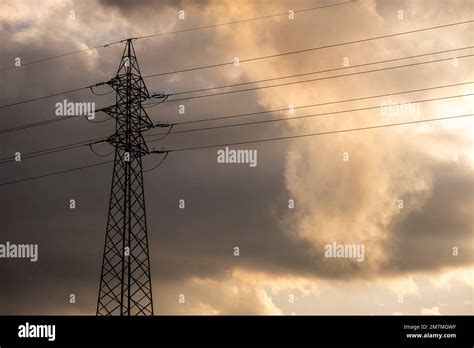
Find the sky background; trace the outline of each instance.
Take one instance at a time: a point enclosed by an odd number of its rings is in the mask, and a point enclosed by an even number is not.
[[[258,167],[217,163],[216,148],[171,153],[158,169],[145,174],[147,215],[155,314],[472,314],[474,285],[473,194],[473,118],[443,121],[232,147],[258,150]],[[0,187],[1,242],[39,244],[39,262],[0,258],[0,314],[95,314],[112,173],[111,164]],[[257,57],[452,23],[473,20],[474,2],[467,0],[412,1],[364,0],[349,4],[296,14],[294,21],[283,16],[135,41],[135,47],[142,74],[146,75]],[[11,67],[16,56],[27,62],[127,38],[281,13],[335,3],[339,1],[112,1],[34,1],[3,0],[0,4],[0,67]],[[422,65],[178,102],[168,102],[147,110],[153,122],[179,122],[313,104],[474,81],[473,56]],[[354,65],[473,46],[473,23],[434,30],[244,63],[145,79],[150,92],[172,93],[342,67],[345,56]],[[117,70],[124,45],[119,44],[49,61],[0,72],[0,105],[86,86],[112,78]],[[380,108],[320,117],[171,135],[149,147],[171,149],[302,134],[415,120],[415,115],[381,115]],[[113,121],[95,124],[79,118],[0,135],[0,158],[110,135],[115,130]],[[87,147],[0,165],[0,183],[101,162]],[[54,103],[64,100],[95,102],[98,108],[114,103],[114,94],[95,96],[86,90],[0,110],[0,130],[54,118]],[[403,102],[473,93],[473,85],[466,85],[296,110],[294,116],[375,106],[390,102]],[[420,103],[420,119],[473,113],[473,96]],[[459,51],[248,86],[261,86],[472,54],[472,48]],[[334,242],[365,245],[365,261],[324,258],[324,245]],[[185,129],[292,116],[282,112],[238,119],[178,126]],[[144,170],[153,167],[160,158],[149,156],[144,159]],[[113,149],[107,143],[95,146],[97,152],[104,155]],[[76,210],[69,209],[69,199],[76,199]],[[187,107],[184,115],[177,113],[180,103]],[[180,198],[186,201],[186,209],[177,208]],[[76,294],[76,304],[69,304],[69,294]],[[96,89],[100,94],[111,90],[106,86]],[[185,20],[178,19],[179,10],[185,10]],[[186,303],[178,303],[180,293],[185,295]],[[295,209],[288,209],[289,200],[294,199]],[[237,245],[241,256],[233,256]],[[403,210],[396,204],[403,198]],[[346,151],[350,161],[342,160]]]

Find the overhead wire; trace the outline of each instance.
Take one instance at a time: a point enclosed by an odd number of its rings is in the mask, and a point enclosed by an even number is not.
[[[451,57],[449,58],[445,58],[429,61],[413,63],[408,64],[382,68],[362,71],[352,73],[335,75],[326,77],[316,78],[293,82],[289,82],[271,85],[254,87],[223,92],[204,94],[205,95],[192,96],[174,99],[170,99],[164,102],[173,102],[197,99],[231,94],[251,91],[272,88],[304,83],[313,82],[332,79],[350,76],[362,75],[363,74],[378,72],[397,69],[416,66],[446,61],[454,59]],[[460,56],[454,58],[461,59],[466,58],[474,56],[472,53],[468,55]],[[224,87],[227,88],[232,86],[230,85]],[[222,87],[218,86],[216,89]],[[172,95],[174,93],[169,93]]]
[[[335,68],[314,71],[270,78],[226,85],[220,85],[222,86],[204,88],[200,89],[190,90],[182,92],[172,93],[172,95],[178,95],[194,93],[218,89],[234,87],[245,85],[272,81],[276,80],[292,78],[316,74],[331,72],[350,69],[368,66],[372,65],[383,64],[397,61],[417,58],[434,55],[474,48],[474,46],[467,46],[467,47],[438,51],[428,53],[396,58],[385,60],[378,61]],[[451,59],[457,58],[459,57],[451,57]]]
[[[391,127],[414,124],[464,118],[474,116],[474,114],[463,114],[459,115],[442,117],[411,121],[379,125],[346,129],[342,129],[331,131],[313,133],[278,137],[273,138],[259,139],[226,143],[190,147],[173,149],[161,151],[160,153],[182,152],[187,151],[237,145],[260,143],[285,140],[333,134],[342,133],[353,132]],[[56,172],[53,172],[42,175],[16,180],[8,182],[0,183],[0,187],[37,179],[70,172],[107,164],[114,161],[107,161],[89,165]]]
[[[380,109],[382,105],[377,105],[375,106],[367,107],[351,109],[347,110],[341,110],[329,112],[320,113],[305,115],[288,117],[265,120],[262,120],[249,122],[232,124],[216,126],[199,128],[184,130],[179,130],[171,133],[172,134],[187,133],[199,131],[203,131],[236,127],[254,125],[277,122],[303,119],[324,116],[340,114],[351,112],[356,112],[360,111],[369,110]],[[442,97],[420,100],[411,101],[408,103],[420,103],[443,100],[470,96],[474,96],[474,93],[465,94],[459,95]],[[163,139],[161,138],[156,139],[148,140],[148,142],[153,142]],[[160,133],[154,135],[161,135]],[[166,133],[166,135],[170,134],[170,133]],[[151,134],[148,136],[152,136]]]
[[[162,165],[162,164],[166,159],[169,153],[167,152],[165,152],[163,157],[156,165],[149,169],[145,170],[143,170],[144,173],[149,172],[154,170],[160,166]]]
[[[242,141],[209,145],[199,146],[166,150],[166,151],[171,152],[177,152],[201,149],[215,148],[218,147],[239,145],[248,144],[267,142],[300,138],[316,136],[350,132],[383,128],[398,126],[403,125],[417,124],[421,123],[438,121],[454,119],[464,118],[474,116],[474,114],[464,114],[460,115],[444,117],[428,119],[411,121],[380,125],[338,130],[306,134],[298,135],[286,136],[271,138],[254,140]]]
[[[429,27],[396,33],[383,35],[367,38],[325,45],[303,49],[290,51],[269,55],[262,56],[239,60],[239,64],[242,63],[267,59],[302,53],[343,46],[366,42],[415,33],[444,28],[453,26],[462,25],[474,22],[472,19],[467,21],[464,21]],[[189,68],[145,75],[142,78],[148,78],[173,74],[193,71],[224,66],[233,65],[235,61],[230,61],[226,62]]]
[[[474,22],[472,19],[468,21],[464,21],[435,26],[398,33],[391,34],[345,42],[311,48],[265,56],[257,57],[240,61],[243,62],[253,60],[267,59],[278,56],[292,54],[321,49],[351,44],[364,42],[402,35],[425,31],[460,25]],[[22,101],[15,102],[10,104],[0,105],[0,109],[44,99],[51,97],[74,92],[89,88],[92,86],[98,86],[106,83],[102,82],[97,84],[66,91]],[[173,72],[161,73],[148,75],[144,75],[143,78],[147,78],[167,74],[188,71],[189,69],[184,70],[176,70]],[[218,64],[216,65],[212,65],[206,66],[206,68],[211,67],[219,66],[223,64]],[[121,40],[107,45],[109,45],[125,41],[127,40]],[[225,66],[231,63],[223,63]],[[205,67],[197,67],[201,69]],[[195,70],[196,68],[191,68]]]
[[[203,89],[204,90],[227,88],[248,84],[259,83],[279,79],[283,79],[301,76],[303,75],[316,74],[345,69],[349,69],[367,65],[380,64],[399,60],[415,58],[428,55],[440,54],[448,52],[473,48],[474,46],[469,46],[460,48],[445,50],[422,54],[411,56],[395,58],[395,59],[386,60],[340,68],[322,70],[305,73],[267,79],[255,81],[251,81],[229,85],[219,86]],[[10,128],[4,129],[0,129],[0,134],[4,134],[34,127],[62,121],[69,119],[74,119],[74,117],[66,118],[62,117],[51,120],[46,120]],[[162,100],[154,102],[142,104],[144,108],[150,108],[168,101],[170,94],[166,94]],[[187,91],[175,93],[175,95],[196,92],[201,90],[190,90],[192,91]],[[106,120],[100,121],[92,121],[88,119],[89,122],[94,123],[104,123],[112,118],[107,118]],[[231,91],[224,93],[236,93],[241,90]],[[197,96],[195,97],[204,97],[216,94],[215,93],[209,95]],[[340,76],[339,74],[335,77],[328,77],[323,79],[335,78]],[[189,98],[182,98],[174,101],[191,99]],[[296,81],[294,84],[306,82],[304,81],[300,82]],[[91,86],[87,88],[93,88]]]
[[[130,39],[137,40],[168,35],[177,34],[194,31],[218,27],[228,25],[252,21],[274,17],[288,15],[288,12],[263,16],[234,21],[191,28],[177,30],[158,33],[139,36]],[[95,46],[73,51],[44,58],[39,59],[29,62],[23,63],[19,66],[11,66],[0,68],[0,72],[14,69],[18,69],[22,67],[56,59],[81,53],[101,48],[105,48],[113,45],[127,41],[128,39],[119,39],[121,40],[114,41],[100,45]],[[292,12],[296,13],[300,13],[312,11],[354,3],[357,0],[351,0],[349,1],[325,5],[310,8],[295,10]]]
[[[170,124],[165,124],[157,125],[157,127],[169,127],[167,132],[151,134],[144,134],[145,139],[146,138],[165,135],[165,137],[170,134],[192,132],[199,130],[203,130],[219,128],[227,128],[228,124],[220,127],[209,127],[187,130],[176,131],[172,132],[172,127],[182,125],[220,120],[238,118],[256,115],[268,114],[277,112],[288,111],[288,108],[281,108],[279,109],[268,110],[250,113],[237,114],[196,120],[186,121]],[[403,94],[414,93],[438,89],[448,88],[462,86],[474,83],[474,81],[460,83],[436,86],[410,90],[406,90],[388,93],[369,96],[332,101],[305,105],[295,106],[292,108],[295,110],[338,104],[342,103],[359,101]],[[31,158],[41,156],[41,155],[65,151],[73,149],[96,142],[102,142],[108,138],[104,137],[102,138],[96,138],[70,144],[50,148],[27,153],[22,155],[22,158]],[[0,158],[0,164],[14,161],[14,156],[7,156],[9,157]],[[442,97],[429,99],[430,100],[437,100],[453,98],[459,96],[446,96]],[[281,120],[286,120],[297,117],[286,118]],[[153,141],[162,139],[154,139]]]

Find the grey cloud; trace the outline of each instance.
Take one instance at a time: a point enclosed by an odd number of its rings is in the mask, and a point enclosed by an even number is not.
[[[400,272],[411,270],[429,270],[446,267],[446,268],[472,264],[474,252],[472,243],[473,221],[473,197],[474,180],[471,170],[453,163],[437,163],[433,168],[434,179],[432,192],[429,198],[424,204],[421,210],[412,211],[405,216],[402,212],[399,218],[395,219],[390,227],[392,237],[389,241],[390,245],[391,259],[388,268]],[[459,256],[453,256],[453,247],[459,247]],[[406,197],[404,205],[409,206],[411,201],[411,197]]]

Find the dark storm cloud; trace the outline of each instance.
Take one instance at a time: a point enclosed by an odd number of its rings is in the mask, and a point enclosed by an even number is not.
[[[289,272],[308,263],[305,242],[296,242],[283,231],[271,212],[272,207],[286,206],[287,200],[282,179],[285,144],[278,144],[272,147],[259,147],[258,168],[221,166],[216,163],[216,149],[171,155],[160,169],[147,174],[145,179],[152,266],[154,270],[154,281],[176,281],[193,275],[216,276],[237,265]],[[2,188],[2,215],[7,217],[2,239],[17,243],[28,242],[39,244],[39,261],[34,265],[9,262],[0,264],[2,277],[7,285],[1,289],[2,313],[57,313],[58,308],[67,313],[82,310],[93,314],[103,246],[112,168],[108,165],[74,173],[51,177]],[[2,84],[1,104],[76,88],[104,80],[114,75],[122,49],[114,46],[97,51],[97,59],[88,53],[26,67],[22,70],[2,72],[2,78],[9,81],[9,85]],[[226,46],[225,38],[218,38],[211,32],[204,32],[200,35],[136,45],[142,72],[149,73],[229,59],[224,50],[218,51],[209,48]],[[2,139],[2,157],[10,156],[14,151],[26,152],[103,136],[113,132],[113,122],[91,124],[83,120],[70,120],[4,135]],[[5,165],[2,174],[3,182],[98,162],[88,148],[84,148]],[[114,102],[109,97],[93,97],[85,91],[2,110],[2,129],[52,118],[55,103],[64,99],[96,101],[100,107]],[[3,31],[4,50],[1,66],[11,66],[13,57],[19,57],[26,62],[78,49],[70,41],[56,42],[46,33],[24,43],[12,42]],[[243,138],[250,139],[280,133],[279,126],[234,128],[224,132],[208,131],[198,135],[173,135],[157,146],[183,147],[188,145],[222,143]],[[232,96],[186,102],[187,118],[194,119],[252,111],[260,107],[256,93],[241,94],[238,104]],[[205,83],[213,85],[225,84],[228,79],[225,68],[213,73],[187,74],[176,88],[172,80],[146,81],[150,90],[180,90],[193,89]],[[176,103],[149,110],[153,120],[179,120]],[[77,20],[82,20],[82,14],[93,9],[93,5],[80,3],[77,9]],[[77,306],[67,304],[69,293],[75,293],[78,298]],[[183,212],[176,207],[180,198],[185,198],[187,207]],[[234,246],[240,246],[242,256],[238,260],[232,255]],[[159,159],[147,158],[143,166],[150,168]],[[98,153],[109,153],[107,145],[94,147]],[[70,198],[76,199],[77,208],[71,211],[68,206]],[[56,16],[57,26],[62,26],[67,17]],[[93,26],[93,19],[84,17],[85,25]],[[149,33],[150,27],[144,26],[141,33]],[[203,54],[195,59],[193,52],[199,52]],[[150,12],[146,6],[139,11]],[[209,47],[203,53],[201,47]],[[252,78],[242,75],[243,80]]]

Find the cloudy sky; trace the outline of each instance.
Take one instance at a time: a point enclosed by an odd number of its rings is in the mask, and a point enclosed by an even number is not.
[[[454,119],[269,142],[235,145],[230,148],[258,150],[258,165],[217,163],[217,147],[171,153],[159,168],[145,174],[146,199],[155,314],[472,314],[474,285],[473,194],[473,118]],[[183,97],[342,75],[352,75],[176,102],[170,101],[147,110],[153,122],[181,122],[294,107],[294,115],[287,111],[177,126],[174,131],[364,108],[370,109],[286,121],[174,134],[148,145],[152,148],[173,149],[281,137],[469,114],[473,112],[473,85],[464,83],[474,81],[472,22],[420,32],[242,63],[146,78],[150,92],[174,93],[327,70],[333,71],[178,96]],[[78,171],[0,186],[1,243],[34,243],[39,245],[39,260],[0,259],[0,314],[95,314],[113,165],[108,164]],[[296,13],[292,21],[286,15],[134,41],[143,76],[253,58],[472,20],[474,5],[470,0],[362,0],[349,4]],[[9,68],[19,58],[25,63],[128,38],[307,9],[339,2],[334,0],[282,1],[194,1],[44,0],[40,6],[34,0],[3,0],[0,4],[0,68]],[[110,79],[116,74],[124,44],[117,44],[0,72],[0,105],[83,87]],[[0,134],[0,158],[111,135],[114,131],[114,121],[91,123],[79,118]],[[86,147],[0,164],[0,184],[113,159],[98,157]],[[114,103],[114,93],[98,97],[85,90],[0,109],[0,130],[56,118],[54,104],[63,100],[95,102],[98,108]],[[332,243],[364,245],[364,260],[325,257],[325,246]],[[382,109],[381,105],[413,102],[411,112]],[[455,84],[459,85],[371,99],[367,97]],[[154,167],[160,156],[144,157],[144,170]],[[110,154],[110,144],[96,145],[98,154]],[[353,66],[414,56],[418,57],[357,67]],[[385,70],[378,69],[431,61],[435,62]],[[358,100],[303,108],[297,107],[348,100]],[[109,86],[101,86],[96,93],[109,93]],[[69,209],[69,199],[76,199],[76,209]],[[69,294],[76,294],[76,304],[69,303]],[[178,200],[185,199],[185,209],[179,209]],[[185,114],[179,114],[179,105],[185,105]],[[97,120],[107,120],[105,114],[97,114]],[[179,303],[179,294],[185,294],[185,303]],[[177,17],[182,9],[186,18]]]

